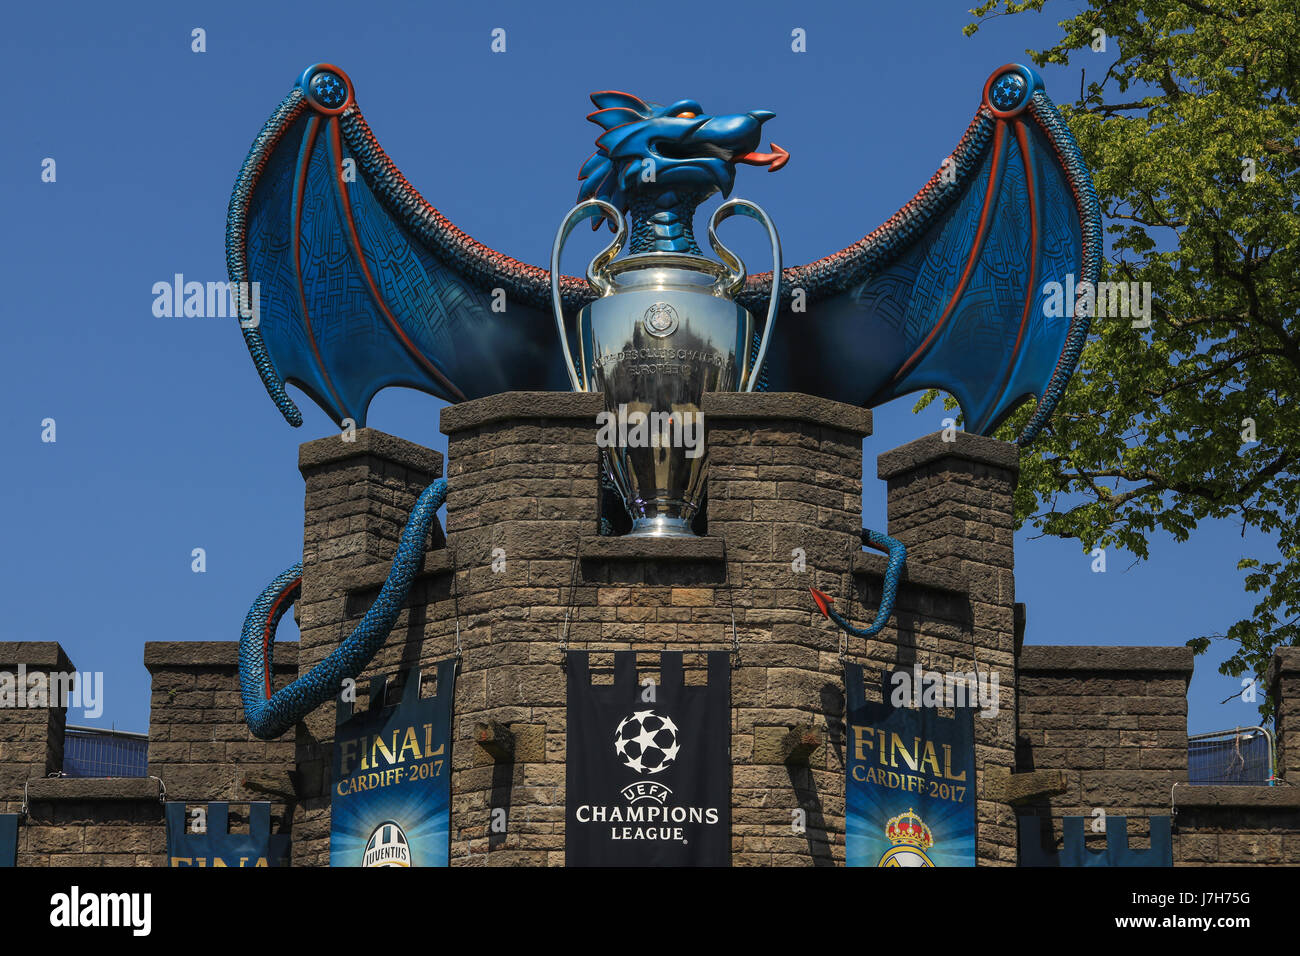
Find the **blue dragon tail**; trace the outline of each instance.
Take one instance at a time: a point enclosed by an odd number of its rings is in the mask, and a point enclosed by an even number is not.
[[[273,739],[283,734],[307,714],[336,695],[347,679],[356,679],[385,642],[407,598],[411,582],[426,550],[426,543],[437,512],[446,498],[447,479],[438,479],[420,495],[403,530],[391,570],[377,598],[353,631],[319,664],[277,692],[272,692],[274,637],[279,621],[301,594],[302,564],[296,564],[276,577],[255,600],[246,617],[239,645],[240,686],[246,721],[252,733],[260,739]]]
[[[869,626],[859,627],[853,625],[830,606],[834,599],[829,595],[814,588],[809,589],[818,607],[825,617],[829,618],[848,634],[858,637],[871,638],[882,630],[892,615],[899,583],[906,561],[906,549],[902,542],[885,534],[867,529],[862,529],[862,543],[889,554],[881,601],[877,614]]]

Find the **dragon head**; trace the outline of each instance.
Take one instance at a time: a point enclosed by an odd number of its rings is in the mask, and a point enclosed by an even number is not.
[[[786,164],[789,153],[772,143],[772,153],[757,153],[762,125],[776,114],[763,110],[716,116],[708,115],[694,100],[680,100],[668,106],[647,103],[633,95],[616,91],[600,91],[590,95],[597,109],[586,117],[605,131],[596,139],[597,151],[581,166],[578,201],[599,198],[634,216],[634,249],[638,231],[644,231],[655,248],[698,252],[689,230],[693,208],[717,190],[727,196],[733,187],[737,163],[766,166],[773,172]]]

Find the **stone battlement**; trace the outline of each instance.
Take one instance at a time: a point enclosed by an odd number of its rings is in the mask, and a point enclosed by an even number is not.
[[[358,682],[459,656],[452,734],[451,857],[452,865],[563,865],[565,831],[566,653],[585,649],[598,672],[614,650],[724,651],[731,657],[732,862],[737,865],[831,865],[844,863],[844,654],[873,673],[918,664],[929,670],[997,672],[998,713],[975,718],[977,858],[981,866],[1016,864],[1018,816],[1034,816],[1047,844],[1059,839],[1063,815],[1128,814],[1138,847],[1144,818],[1176,809],[1175,862],[1300,862],[1294,788],[1188,787],[1185,695],[1193,661],[1187,649],[1022,647],[1027,613],[1015,602],[1013,496],[1019,469],[1016,446],[960,432],[952,443],[934,433],[879,456],[877,474],[888,486],[888,528],[909,550],[894,615],[875,639],[848,638],[820,614],[807,589],[825,590],[854,621],[870,620],[880,602],[886,559],[861,546],[862,442],[871,432],[871,412],[798,394],[709,394],[703,406],[708,453],[707,536],[692,540],[602,537],[595,423],[601,396],[561,393],[508,393],[444,408],[440,428],[448,436],[446,512],[389,639]],[[272,800],[279,828],[292,832],[294,866],[328,863],[333,704],[323,706],[277,742],[257,741],[243,726],[234,642],[147,644],[144,657],[154,679],[148,767],[172,800]],[[303,444],[298,458],[305,484],[302,593],[296,609],[301,639],[276,651],[277,686],[319,663],[360,620],[383,584],[414,500],[444,469],[443,455],[401,439],[363,428],[351,442],[334,436]],[[159,791],[124,783],[121,798],[77,792],[78,837],[59,791],[87,781],[42,781],[20,834],[20,863],[161,861]],[[61,766],[62,710],[0,717],[0,798],[16,811],[24,782]],[[1270,679],[1278,700],[1279,774],[1300,778],[1300,746],[1285,747],[1285,728],[1300,721],[1300,648],[1277,656]],[[58,657],[57,645],[0,645],[0,671],[26,657]],[[94,827],[116,828],[133,849],[110,860]],[[491,831],[493,810],[505,810],[506,832]],[[806,833],[790,828],[795,809],[806,811]]]

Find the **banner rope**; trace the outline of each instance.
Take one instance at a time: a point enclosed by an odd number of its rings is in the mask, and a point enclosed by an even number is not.
[[[731,665],[733,669],[741,666],[740,648],[735,618],[734,593],[734,586],[731,581],[730,576],[731,567],[729,562],[725,538],[723,540],[725,576],[725,583],[729,601],[731,621],[732,640],[731,657]]]
[[[846,595],[846,605],[851,619],[853,603],[856,591],[856,584],[852,569],[854,551],[850,550],[848,554],[848,564],[846,574],[847,580]],[[839,659],[842,666],[848,662],[848,632],[840,628],[840,644]],[[856,550],[861,550],[860,544]]]
[[[564,622],[561,635],[560,650],[562,668],[567,666],[568,642],[571,616],[576,604],[576,584],[580,557],[581,545],[580,539],[575,539],[575,549]]]
[[[457,571],[458,565],[456,551],[448,542],[448,550],[450,558],[450,568],[453,590],[453,609],[455,629],[455,646],[456,668],[459,673],[463,656],[463,650],[460,633],[460,616],[458,596],[458,576]]]

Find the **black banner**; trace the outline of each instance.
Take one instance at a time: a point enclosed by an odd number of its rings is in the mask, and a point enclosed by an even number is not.
[[[0,867],[16,867],[18,814],[0,814]]]
[[[272,834],[271,829],[271,806],[269,802],[254,802],[249,804],[249,833],[229,833],[229,804],[225,802],[211,802],[206,805],[202,832],[191,832],[187,829],[186,804],[180,801],[167,803],[165,807],[168,867],[268,867],[289,866],[290,835],[286,833]]]
[[[636,652],[622,651],[614,653],[614,684],[591,684],[588,652],[568,653],[566,864],[570,866],[727,866],[730,858],[730,661],[727,652],[707,652],[707,685],[684,685],[682,652],[661,652],[657,686],[643,688],[637,684]]]

